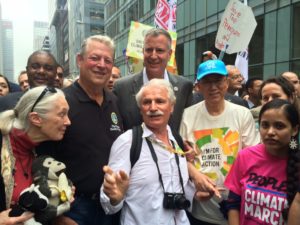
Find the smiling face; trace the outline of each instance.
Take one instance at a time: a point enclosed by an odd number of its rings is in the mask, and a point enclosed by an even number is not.
[[[207,103],[212,104],[218,104],[223,101],[224,101],[224,97],[228,87],[228,82],[225,76],[217,74],[213,74],[203,77],[197,84],[197,85],[204,98]]]
[[[45,53],[38,53],[34,55],[29,59],[27,67],[26,66],[27,71],[28,81],[31,88],[34,87],[45,85],[53,86],[54,80],[55,79],[57,66],[55,60],[49,55]]]
[[[145,38],[144,45],[143,53],[144,57],[144,64],[148,78],[148,79],[157,78],[162,78],[168,62],[171,56],[172,51],[170,48],[171,44],[168,38],[164,35],[161,34],[157,36],[149,36]]]
[[[105,44],[95,40],[89,40],[87,44],[85,52],[81,56],[81,54],[77,55],[77,63],[80,69],[79,83],[84,86],[97,87],[105,87],[107,82],[110,77],[113,65],[113,57],[114,53],[112,49]]]
[[[46,118],[42,118],[40,127],[40,131],[46,138],[46,140],[52,140],[57,141],[62,139],[66,130],[67,126],[71,125],[70,124],[70,121],[68,117],[69,106],[66,100],[63,96],[61,96],[54,102],[53,106],[52,110],[51,110],[46,114]]]
[[[160,87],[150,86],[145,88],[142,94],[141,102],[140,107],[140,111],[142,115],[143,120],[147,127],[155,133],[155,131],[160,131],[161,129],[165,129],[171,114],[173,112],[174,104],[172,104],[169,98],[167,89],[163,87]]]
[[[297,135],[298,126],[293,127],[289,120],[287,119],[283,109],[279,108],[280,109],[270,109],[265,111],[261,117],[260,123],[260,127],[259,129],[262,141],[266,147],[266,150],[271,154],[277,156],[285,156],[288,154],[289,144],[291,137]]]

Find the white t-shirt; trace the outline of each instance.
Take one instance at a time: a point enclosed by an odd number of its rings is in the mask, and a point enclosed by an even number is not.
[[[250,112],[247,108],[225,101],[225,108],[223,113],[217,116],[211,116],[208,112],[205,105],[205,100],[186,109],[185,110],[181,121],[180,132],[183,140],[187,140],[195,146],[198,154],[195,159],[194,164],[197,169],[208,176],[216,182],[217,186],[224,187],[224,182],[225,178],[228,173],[239,150],[245,147],[258,144],[260,140],[259,136],[255,131],[255,124],[252,116]],[[218,199],[214,197],[209,200],[200,202],[195,200],[194,199],[192,213],[195,218],[211,223],[220,224],[227,224],[227,223],[219,209],[219,203],[224,199]],[[227,198],[226,193],[222,197]]]

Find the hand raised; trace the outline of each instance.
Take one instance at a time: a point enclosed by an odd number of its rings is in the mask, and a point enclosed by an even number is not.
[[[121,170],[117,173],[112,170],[109,166],[104,166],[103,169],[104,173],[105,173],[103,185],[103,190],[106,195],[110,198],[110,201],[112,205],[116,205],[122,201],[125,195],[129,185],[129,178],[127,174],[123,171]]]

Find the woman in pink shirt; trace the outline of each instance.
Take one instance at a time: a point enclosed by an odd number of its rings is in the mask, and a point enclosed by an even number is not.
[[[240,151],[236,160],[225,181],[225,185],[230,191],[227,204],[229,221],[229,225],[236,225],[279,224],[284,224],[288,210],[297,190],[299,180],[298,175],[299,152],[297,136],[298,135],[299,119],[296,108],[290,103],[285,100],[280,99],[276,99],[265,104],[262,108],[259,115],[259,131],[261,136],[262,144],[246,148]]]

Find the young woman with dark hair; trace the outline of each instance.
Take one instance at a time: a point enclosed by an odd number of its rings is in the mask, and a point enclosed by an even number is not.
[[[0,96],[5,96],[9,93],[10,93],[11,90],[9,81],[8,80],[4,75],[0,74]]]
[[[260,111],[259,120],[259,131],[261,136],[262,144],[246,148],[239,152],[236,160],[225,181],[225,185],[230,191],[228,199],[228,209],[229,225],[235,225],[240,224],[244,225],[265,224],[284,224],[288,210],[297,191],[299,180],[299,150],[297,136],[298,138],[299,119],[297,110],[293,105],[285,100],[279,99],[275,99],[265,104]]]

